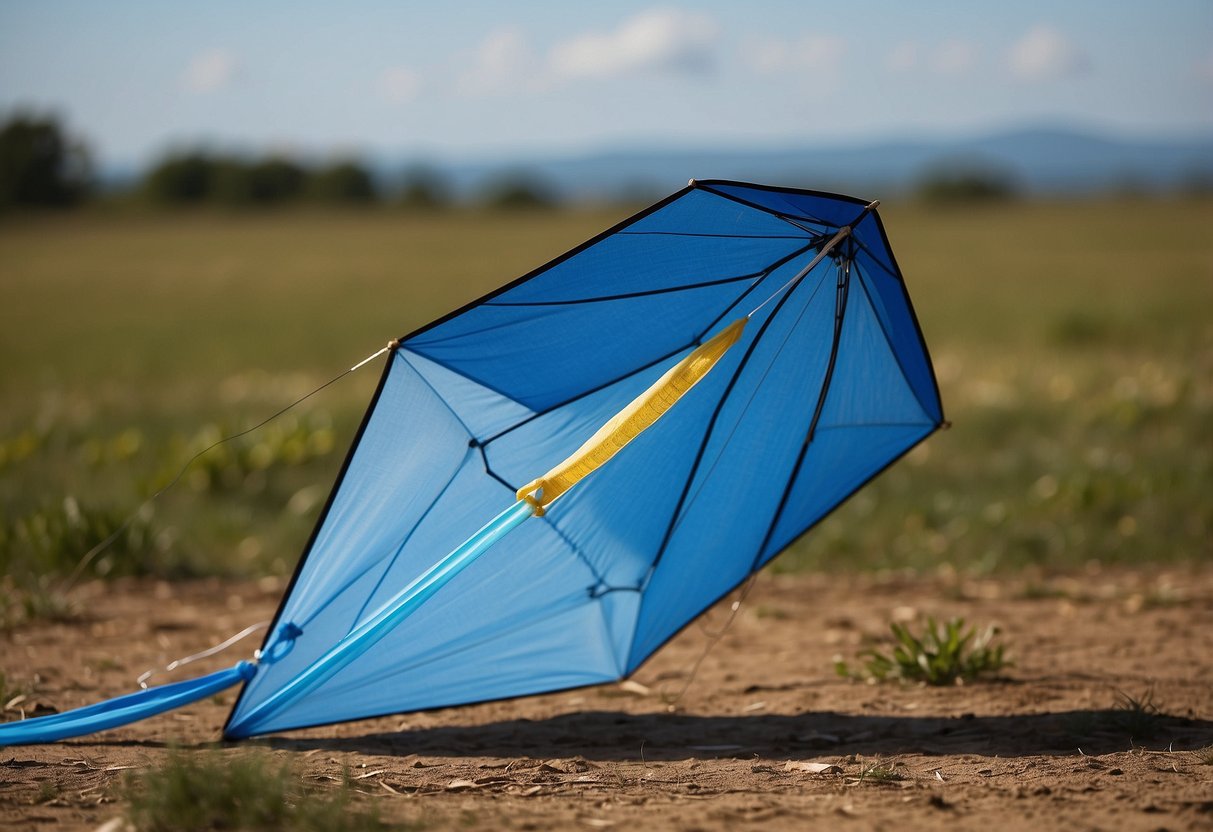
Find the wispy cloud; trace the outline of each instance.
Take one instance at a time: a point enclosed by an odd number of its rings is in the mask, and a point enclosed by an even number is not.
[[[903,41],[895,46],[886,58],[885,64],[889,71],[897,73],[908,72],[916,68],[919,62],[919,45],[913,41]]]
[[[187,91],[195,93],[212,93],[228,87],[237,76],[239,68],[238,61],[228,49],[217,48],[205,51],[195,56],[188,65],[182,77],[182,85]]]
[[[718,28],[712,19],[704,15],[673,9],[650,9],[625,20],[614,30],[578,34],[555,44],[545,52],[536,49],[525,32],[517,26],[503,27],[491,33],[473,50],[462,57],[467,67],[458,78],[454,87],[460,95],[474,96],[542,90],[579,82],[642,74],[660,74],[690,76],[709,74],[715,69]]]
[[[421,76],[411,68],[404,66],[396,66],[384,70],[378,78],[378,91],[389,101],[395,103],[405,103],[415,98],[419,92],[422,85]]]
[[[1213,82],[1213,50],[1209,50],[1211,51],[1201,59],[1196,62],[1195,69],[1197,76],[1209,82]]]
[[[958,39],[950,39],[941,43],[930,57],[929,62],[931,69],[940,74],[947,75],[957,75],[967,72],[976,66],[978,53],[976,48],[971,42]]]
[[[1090,62],[1086,54],[1055,28],[1045,25],[1038,25],[1030,30],[1012,46],[1009,55],[1009,64],[1013,73],[1023,79],[1034,81],[1054,80],[1081,74],[1090,69]]]
[[[490,33],[467,58],[468,66],[457,80],[456,88],[459,93],[466,95],[481,95],[510,90],[525,89],[534,89],[544,84],[543,74],[539,60],[522,30],[514,26],[507,26]]]
[[[606,78],[639,73],[697,75],[709,74],[715,69],[716,57],[715,49],[719,28],[713,19],[702,14],[675,9],[657,9],[644,11],[626,20],[613,31],[581,34],[556,45],[549,56],[549,69],[557,79]]]
[[[846,40],[835,35],[813,34],[790,40],[771,39],[752,43],[745,47],[745,59],[755,69],[764,73],[777,73],[791,71],[831,72],[840,68],[847,49]]]

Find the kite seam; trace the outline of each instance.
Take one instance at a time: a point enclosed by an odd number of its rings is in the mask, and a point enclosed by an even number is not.
[[[780,499],[762,542],[759,546],[750,568],[753,573],[762,561],[763,555],[782,517],[792,490],[801,470],[809,447],[815,435],[817,425],[830,389],[843,329],[848,302],[852,260],[847,260],[844,268],[839,271],[836,299],[835,324],[829,359],[810,426],[787,481],[783,489]]]
[[[910,390],[923,415],[929,417],[929,413],[913,383],[910,379],[899,352],[895,349],[890,335],[878,311],[871,294],[868,290],[862,269],[856,264],[856,273],[862,290],[888,348],[893,355],[903,379]]]

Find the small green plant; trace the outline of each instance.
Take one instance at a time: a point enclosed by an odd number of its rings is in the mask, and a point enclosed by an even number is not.
[[[904,781],[906,776],[897,769],[904,764],[877,760],[862,766],[855,784],[872,783],[870,784],[884,784]]]
[[[56,782],[49,780],[43,780],[39,785],[39,789],[34,801],[38,805],[50,803],[59,798],[62,793],[62,789]]]
[[[7,632],[32,621],[51,622],[72,620],[77,612],[78,607],[51,576],[27,577],[19,582],[7,575],[0,579],[0,632]]]
[[[307,465],[330,454],[336,446],[330,418],[326,413],[316,413],[302,420],[291,414],[248,435],[242,435],[240,427],[224,422],[207,423],[191,438],[176,437],[177,455],[183,460],[189,460],[187,480],[195,490],[217,492],[229,491],[255,493],[263,489],[265,473],[268,469]],[[175,478],[180,463],[175,461],[167,466],[151,484],[154,490]],[[224,437],[235,435],[239,438],[218,445]],[[193,456],[202,451],[206,452],[195,460]]]
[[[1164,716],[1162,709],[1154,700],[1153,688],[1147,690],[1142,695],[1135,697],[1123,691],[1116,691],[1116,699],[1114,707],[1108,716],[1110,727],[1127,735],[1131,738],[1152,736],[1159,728]]]
[[[279,762],[263,754],[222,755],[217,752],[187,753],[175,749],[160,766],[124,780],[123,795],[129,805],[128,817],[136,828],[150,832],[189,832],[207,830],[261,830],[284,829],[323,832],[350,832],[387,829],[375,812],[360,808],[353,802],[354,791],[347,778],[336,791],[319,791],[306,788],[288,762]]]
[[[100,542],[116,534],[115,539],[102,556],[90,564],[91,574],[105,575],[147,574],[153,571],[152,544],[153,532],[148,515],[138,514],[124,526],[128,510],[119,508],[91,506],[69,496],[57,502],[21,515],[0,517],[0,571],[10,576],[67,576],[78,567],[82,556]]]
[[[948,685],[973,680],[983,675],[996,673],[1011,664],[1004,655],[1004,646],[991,644],[998,631],[993,625],[978,633],[975,628],[965,629],[963,618],[954,618],[940,627],[933,618],[927,618],[924,634],[917,636],[906,626],[896,623],[889,625],[896,642],[889,655],[873,647],[858,654],[863,666],[855,671],[843,660],[836,661],[835,668],[839,676],[875,681],[899,680],[924,682],[931,685]]]

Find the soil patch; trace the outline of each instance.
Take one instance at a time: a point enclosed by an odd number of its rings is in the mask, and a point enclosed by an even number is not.
[[[628,684],[359,722],[220,746],[220,754],[264,753],[291,759],[303,777],[320,788],[340,781],[345,770],[386,819],[409,820],[434,828],[570,829],[574,828],[803,829],[813,823],[846,821],[854,828],[1032,828],[1209,829],[1213,822],[1213,567],[1166,571],[1115,571],[994,581],[899,576],[762,576],[724,636],[708,654],[686,694],[674,701],[694,663],[728,617],[730,599],[674,640]],[[127,581],[83,587],[76,620],[24,628],[0,637],[0,671],[28,693],[14,708],[71,708],[130,691],[139,672],[210,645],[274,612],[283,587],[275,580],[251,583]],[[116,783],[128,772],[156,765],[172,745],[199,750],[213,745],[235,695],[229,693],[183,710],[98,736],[51,745],[0,749],[0,826],[17,829],[91,830],[122,814]],[[832,661],[886,636],[888,623],[926,615],[998,624],[1015,665],[998,680],[945,688],[857,683],[835,676]],[[253,649],[247,642],[220,657],[193,665],[169,678],[182,678],[229,664]]]

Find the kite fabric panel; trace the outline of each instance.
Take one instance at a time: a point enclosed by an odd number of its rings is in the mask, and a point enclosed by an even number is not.
[[[940,426],[944,417],[929,357],[879,217],[857,199],[805,191],[711,181],[694,184],[506,287],[412,334],[391,353],[375,399],[267,639],[256,676],[246,684],[227,724],[232,737],[611,682],[628,675],[686,624],[779,553],[848,496]],[[528,519],[369,650],[315,689],[260,721],[244,718],[372,614],[381,604],[515,501],[515,490],[558,463],[691,350],[768,299],[716,367],[660,420],[538,517]],[[840,228],[859,219],[850,236],[799,281],[780,293]]]

